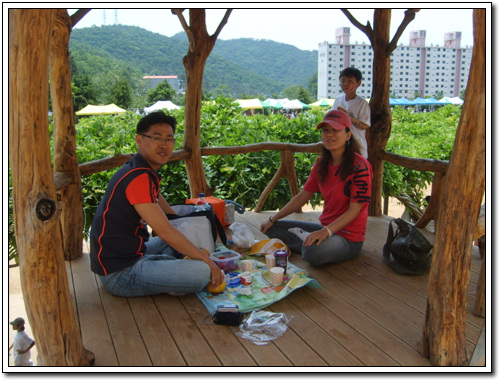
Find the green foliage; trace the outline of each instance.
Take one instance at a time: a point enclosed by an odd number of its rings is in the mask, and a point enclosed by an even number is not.
[[[167,80],[164,80],[148,92],[147,96],[147,100],[150,106],[154,104],[155,102],[163,100],[172,100],[175,95],[176,91],[170,85]]]
[[[182,62],[188,50],[187,34],[182,32],[170,38],[138,27],[119,25],[106,25],[106,26],[72,29],[70,41],[71,55],[78,72],[89,75],[93,80],[98,94],[102,94],[103,99],[109,92],[108,78],[125,70],[130,73],[133,96],[138,99],[141,93],[140,84],[144,75],[157,75],[176,74],[181,81],[186,81],[185,69]],[[212,92],[217,89],[214,95],[230,96],[237,99],[242,94],[278,94],[291,85],[307,86],[306,80],[317,73],[317,51],[302,51],[293,46],[266,40],[243,39],[223,40],[218,39],[207,61],[204,73],[203,87],[206,92]],[[219,88],[221,84],[228,86],[230,90]],[[134,99],[133,103],[140,103]]]
[[[415,158],[424,158],[448,161],[450,159],[461,110],[461,106],[448,105],[433,112],[421,113],[413,113],[409,110],[399,107],[395,107],[392,112],[393,122],[391,134],[386,148],[388,152]],[[423,192],[432,181],[433,173],[429,172],[421,172],[400,167],[384,161],[384,169],[383,194],[387,196],[395,196],[404,192],[413,198],[418,205],[423,206]]]
[[[299,113],[298,117],[291,120],[280,114],[244,116],[233,100],[228,98],[217,98],[215,102],[204,102],[201,112],[201,146],[239,146],[261,142],[316,143],[321,139],[315,128],[324,115],[324,110],[314,109]],[[444,160],[449,160],[461,110],[460,106],[447,105],[431,113],[416,113],[397,107],[393,111],[393,128],[387,147],[387,151],[406,156]],[[254,208],[261,193],[269,183],[281,164],[280,152],[265,151],[254,153],[203,157],[204,170],[210,187],[215,188],[214,196],[223,199],[231,199],[250,209]],[[76,137],[78,162],[83,163],[115,155],[136,152],[135,129],[141,116],[133,112],[114,116],[109,115],[80,118],[76,126]],[[418,200],[422,198],[422,192],[432,179],[432,174],[409,170],[385,163],[383,193],[392,196],[404,192]],[[162,193],[171,204],[183,204],[190,195],[184,161],[175,161],[163,166],[159,172],[162,177]],[[85,234],[88,234],[92,219],[112,175],[116,172],[118,168],[82,177],[83,206],[85,217]],[[264,209],[273,210],[282,208],[291,198],[289,185],[283,178],[267,198]],[[303,186],[318,155],[307,153],[295,153],[295,167],[299,188]],[[17,253],[13,233],[12,184],[9,170],[9,258]],[[174,116],[178,122],[176,133],[177,141],[175,149],[181,149],[184,130],[184,109],[165,112]],[[313,207],[322,201],[318,193],[311,201]]]
[[[112,84],[109,97],[106,103],[109,104],[113,103],[122,108],[127,109],[131,108],[132,102],[132,89],[128,78],[122,75],[118,78],[116,82]]]
[[[84,74],[77,74],[73,76],[72,88],[72,92],[74,105],[74,110],[77,111],[83,108],[89,104],[97,104],[97,96],[95,87],[91,79],[88,75]]]

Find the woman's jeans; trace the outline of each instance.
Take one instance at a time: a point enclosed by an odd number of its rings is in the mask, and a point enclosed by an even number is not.
[[[319,230],[324,227],[317,223],[289,220],[281,220],[276,222],[267,230],[266,235],[270,238],[276,238],[281,240],[294,252],[301,253],[304,260],[313,265],[318,266],[326,264],[343,262],[357,257],[362,248],[364,242],[352,242],[336,234],[334,234],[317,245],[315,243],[308,247],[303,246],[303,240],[293,233],[288,231],[289,228],[299,228],[307,232],[311,232]]]
[[[120,271],[104,276],[99,276],[106,289],[113,295],[127,297],[151,295],[166,293],[177,295],[196,292],[204,288],[209,282],[211,278],[210,268],[206,263],[200,260],[177,259],[174,255],[175,251],[158,237],[153,237],[147,243],[145,255],[133,265]]]

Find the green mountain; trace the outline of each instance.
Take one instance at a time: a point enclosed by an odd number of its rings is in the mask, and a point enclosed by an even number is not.
[[[187,36],[183,33],[168,37],[134,26],[114,25],[77,28],[72,31],[70,42],[70,49],[73,62],[81,73],[90,75],[96,83],[107,83],[106,76],[117,76],[124,72],[131,79],[133,87],[139,89],[142,75],[177,75],[180,80],[185,80],[185,71],[182,62],[188,48]],[[218,40],[206,64],[204,75],[204,89],[210,92],[220,86],[228,86],[234,98],[244,94],[278,94],[287,87],[294,85],[307,87],[307,80],[317,72],[317,51],[303,51],[293,46],[268,40],[243,39]]]

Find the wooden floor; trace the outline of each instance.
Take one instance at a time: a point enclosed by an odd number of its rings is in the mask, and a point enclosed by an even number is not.
[[[270,310],[294,316],[285,334],[267,345],[259,346],[234,334],[236,328],[202,323],[208,312],[196,295],[177,296],[163,295],[148,297],[126,298],[112,296],[104,289],[89,268],[89,258],[86,249],[84,256],[67,264],[70,286],[79,319],[84,346],[95,354],[97,366],[231,367],[276,366],[324,367],[328,366],[359,367],[430,366],[429,360],[421,356],[422,338],[426,306],[428,275],[414,276],[401,276],[394,273],[385,263],[382,257],[382,247],[386,239],[389,216],[369,217],[367,236],[361,255],[355,259],[346,263],[315,268],[304,262],[297,253],[292,255],[291,262],[304,269],[322,285],[322,290],[305,287],[295,291],[283,300],[270,306]],[[480,339],[485,320],[471,314],[481,262],[477,247],[473,247],[471,279],[467,299],[467,348],[471,358]],[[254,232],[256,240],[266,238],[257,230],[261,222],[273,212],[252,213],[246,212],[242,215],[236,214],[236,220],[247,224]],[[293,214],[288,218],[317,221],[320,212]]]

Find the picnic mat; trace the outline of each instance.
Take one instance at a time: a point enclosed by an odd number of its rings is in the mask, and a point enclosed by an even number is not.
[[[272,278],[270,273],[263,263],[254,256],[247,256],[241,259],[252,259],[256,261],[256,271],[253,275],[252,284],[249,286],[239,286],[234,288],[226,287],[223,293],[216,295],[210,293],[204,289],[196,293],[211,315],[215,313],[218,305],[227,304],[236,304],[240,311],[244,313],[264,308],[286,297],[293,291],[306,285],[315,288],[322,288],[315,279],[308,277],[307,272],[289,262],[286,274],[282,285],[274,286],[271,280]],[[243,294],[249,292],[248,287],[251,287],[251,294],[247,295]],[[233,272],[241,273],[241,268]]]

